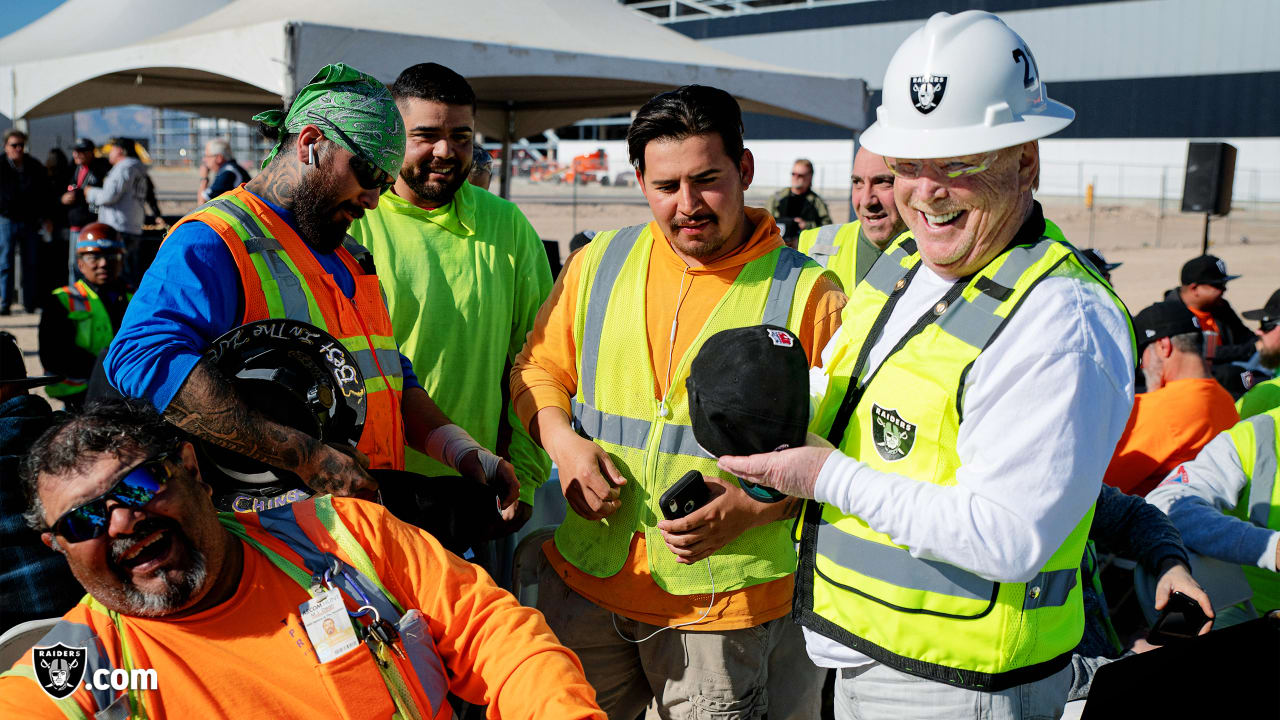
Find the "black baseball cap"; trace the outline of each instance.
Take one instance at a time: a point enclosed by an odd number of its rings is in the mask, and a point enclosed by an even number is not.
[[[805,444],[809,416],[808,365],[806,353],[797,337],[784,327],[760,325],[721,331],[708,338],[693,361],[686,385],[694,437],[700,446],[714,456],[756,454]],[[744,489],[758,500],[775,501],[785,497],[774,491],[744,484]]]
[[[1100,250],[1090,248],[1082,251],[1082,253],[1101,273],[1106,274],[1121,266],[1124,263],[1111,263],[1106,261]]]
[[[1202,255],[1189,261],[1181,269],[1181,285],[1188,285],[1193,283],[1215,285],[1223,284],[1242,276],[1227,274],[1225,262],[1216,256],[1210,255]]]
[[[1134,327],[1139,353],[1149,344],[1159,339],[1188,333],[1201,331],[1198,318],[1179,300],[1156,303],[1140,311],[1133,319]]]
[[[73,146],[73,150],[84,152],[93,152],[96,148],[96,144],[90,139],[86,137],[82,137],[77,140]]]
[[[0,331],[0,385],[17,385],[24,388],[32,388],[47,385],[62,380],[62,376],[49,374],[33,377],[28,377],[22,352],[18,345],[15,337],[8,332]]]
[[[1274,324],[1280,321],[1280,290],[1276,290],[1270,297],[1262,309],[1243,311],[1242,316],[1248,319],[1259,321],[1264,325]]]

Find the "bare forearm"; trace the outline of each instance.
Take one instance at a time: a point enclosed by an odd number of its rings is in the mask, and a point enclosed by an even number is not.
[[[419,387],[414,387],[405,390],[402,396],[402,414],[404,423],[406,443],[419,452],[427,453],[427,438],[433,430],[452,422],[431,398],[426,391]]]

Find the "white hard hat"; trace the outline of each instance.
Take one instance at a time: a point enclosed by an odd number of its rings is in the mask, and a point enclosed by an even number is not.
[[[972,10],[953,15],[940,11],[907,38],[897,50],[887,68],[882,89],[882,103],[877,109],[877,120],[862,134],[861,143],[879,155],[904,158],[937,158],[963,156],[1010,147],[1055,133],[1070,124],[1076,115],[1071,108],[1048,98],[1032,53],[1024,41],[992,13]]]

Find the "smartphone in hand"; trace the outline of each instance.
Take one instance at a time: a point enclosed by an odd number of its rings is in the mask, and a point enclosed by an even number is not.
[[[660,497],[659,503],[663,516],[668,520],[674,520],[688,515],[710,502],[711,498],[711,493],[701,473],[696,470],[690,470]]]
[[[1153,645],[1162,645],[1197,636],[1206,623],[1213,622],[1203,611],[1198,602],[1183,593],[1173,592],[1149,634],[1147,641]]]

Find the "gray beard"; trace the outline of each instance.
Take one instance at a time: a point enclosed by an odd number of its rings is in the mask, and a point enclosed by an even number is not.
[[[191,547],[192,565],[177,582],[166,581],[166,587],[162,591],[155,593],[145,593],[132,584],[126,584],[123,590],[124,600],[128,607],[128,614],[141,617],[160,617],[177,611],[187,604],[195,590],[203,586],[207,577],[206,559],[203,553]],[[164,577],[165,569],[159,569],[156,577]]]

